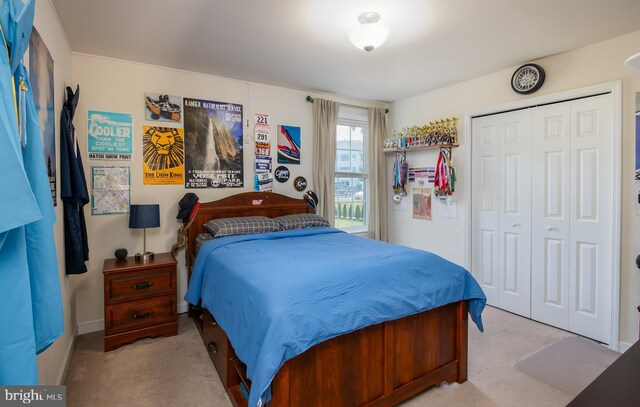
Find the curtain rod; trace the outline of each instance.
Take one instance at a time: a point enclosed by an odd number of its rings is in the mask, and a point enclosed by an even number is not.
[[[366,108],[366,107],[350,104],[343,103],[339,103],[340,105],[352,107],[361,108]],[[310,103],[314,103],[314,99],[310,96],[306,96],[306,98],[305,100]],[[385,109],[385,113],[389,113],[389,109]]]

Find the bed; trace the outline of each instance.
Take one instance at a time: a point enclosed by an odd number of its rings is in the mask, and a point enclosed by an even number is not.
[[[329,228],[323,228],[216,239],[201,246],[199,256],[195,253],[196,237],[206,231],[203,225],[210,219],[257,215],[270,217],[311,212],[305,201],[273,193],[250,192],[232,196],[213,202],[201,204],[186,232],[188,237],[186,259],[190,285],[187,294],[190,311],[220,378],[233,404],[239,406],[266,404],[273,406],[383,406],[394,405],[429,387],[444,382],[465,382],[467,377],[467,334],[468,306],[477,325],[481,328],[480,316],[485,300],[481,290],[467,272],[459,273],[455,265],[438,258],[439,266],[452,270],[451,274],[470,281],[447,280],[450,273],[441,273],[446,289],[438,291],[445,303],[434,307],[424,296],[389,298],[394,309],[402,309],[406,315],[394,319],[387,314],[388,303],[367,313],[354,311],[354,316],[336,313],[336,319],[331,322],[330,329],[340,333],[321,337],[326,324],[314,311],[313,304],[308,304],[307,281],[297,272],[286,275],[287,270],[278,269],[271,281],[259,272],[260,259],[251,258],[252,253],[266,247],[262,255],[275,252],[276,247],[295,247],[301,253],[297,261],[301,271],[307,269],[303,259],[310,259],[309,271],[324,267],[328,274],[320,290],[336,304],[347,304],[345,309],[368,306],[382,284],[377,277],[385,278],[379,269],[375,278],[358,273],[348,281],[358,288],[367,280],[367,290],[359,290],[357,301],[330,291],[333,279],[342,273],[358,269],[343,261],[319,260],[308,248],[310,244],[330,251],[356,238],[365,245],[364,240]],[[283,325],[263,314],[260,300],[264,297],[289,313],[293,311],[301,321],[296,325]],[[368,240],[375,253],[387,253],[397,262],[407,254],[400,247]],[[281,302],[281,285],[286,287],[282,292],[302,293],[297,297],[291,294],[290,303]],[[262,278],[258,283],[237,287],[237,280],[250,277],[252,281]],[[271,337],[282,340],[270,348],[266,344]],[[450,288],[464,283],[464,289],[457,294]],[[206,262],[214,263],[218,271],[207,271]],[[326,315],[335,313],[339,306],[326,309]],[[364,327],[350,330],[356,323]],[[429,310],[416,312],[411,307]],[[338,264],[345,270],[334,271]],[[301,279],[307,285],[296,285]],[[261,352],[250,352],[252,346]]]

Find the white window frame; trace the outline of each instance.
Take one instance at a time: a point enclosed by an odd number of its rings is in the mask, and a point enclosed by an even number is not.
[[[362,213],[366,224],[363,226],[357,226],[341,227],[340,229],[349,233],[360,234],[367,234],[369,229],[370,195],[369,172],[369,134],[368,121],[365,113],[362,120],[358,120],[350,117],[341,116],[342,112],[340,112],[338,120],[337,126],[363,127],[363,152],[364,172],[339,171],[335,171],[334,178],[359,178],[363,179],[365,186],[364,190],[363,201],[366,213]],[[352,163],[352,155],[355,150],[349,149],[349,162]],[[336,160],[335,166],[338,160],[338,154],[336,154]],[[338,150],[337,143],[336,145],[336,153]],[[333,204],[335,205],[335,195]],[[344,116],[352,116],[348,114]]]

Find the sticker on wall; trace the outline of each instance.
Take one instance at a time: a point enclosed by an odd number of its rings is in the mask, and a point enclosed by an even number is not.
[[[278,163],[287,164],[300,164],[301,156],[300,148],[301,144],[301,134],[300,127],[282,125],[278,125],[278,133],[277,137],[278,149]]]
[[[272,157],[268,156],[256,156],[255,163],[255,172],[258,173],[271,172],[272,161]]]
[[[255,116],[255,122],[256,126],[263,126],[270,127],[269,114],[255,113],[254,118]]]
[[[307,182],[305,178],[301,176],[299,176],[295,178],[293,183],[296,190],[297,191],[301,192],[305,190],[307,187]]]
[[[256,143],[255,148],[255,155],[258,156],[270,156],[270,144]]]
[[[184,181],[184,141],[182,129],[150,126],[143,126],[143,183],[146,185],[167,185],[182,184]]]
[[[432,220],[431,211],[431,189],[423,188],[413,188],[413,219]]]
[[[176,123],[182,123],[182,97],[163,94],[149,93],[145,93],[145,118],[149,121],[156,121]]]
[[[243,106],[239,104],[184,98],[185,172],[185,188],[243,188]]]
[[[269,173],[261,173],[259,174],[255,174],[254,179],[254,190],[262,192],[273,192],[273,174]]]
[[[277,181],[281,183],[285,183],[290,177],[290,173],[289,169],[285,166],[281,166],[277,167],[274,174]]]
[[[269,144],[271,136],[269,128],[264,126],[256,126],[254,130],[254,139],[256,144]]]
[[[35,27],[33,27],[29,43],[29,73],[32,93],[39,122],[45,160],[51,193],[54,206],[57,206],[56,158],[55,147],[55,125],[54,102],[54,62],[50,53]]]
[[[435,167],[414,167],[408,169],[408,182],[419,182],[422,186],[422,181],[419,179],[426,179],[426,183],[424,185],[427,183],[433,183],[435,179]]]
[[[88,132],[88,147],[89,159],[98,160],[131,160],[131,156],[133,151],[132,134],[133,123],[131,114],[92,110],[88,110],[87,114]]]
[[[91,166],[92,182],[91,207],[91,215],[97,215],[129,213],[130,195],[130,167],[115,167]]]

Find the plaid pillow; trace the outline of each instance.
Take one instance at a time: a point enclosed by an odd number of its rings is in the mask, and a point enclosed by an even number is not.
[[[281,226],[282,230],[287,230],[300,229],[310,227],[330,226],[329,222],[321,216],[316,214],[305,213],[301,214],[287,215],[274,218]]]
[[[195,251],[196,255],[197,255],[202,245],[208,241],[213,239],[215,237],[210,233],[201,233],[196,236],[195,243]]]
[[[259,216],[249,216],[245,217],[240,217],[213,219],[204,224],[204,226],[214,237],[218,237],[247,234],[273,232],[281,230],[280,224],[272,219],[267,217]]]

